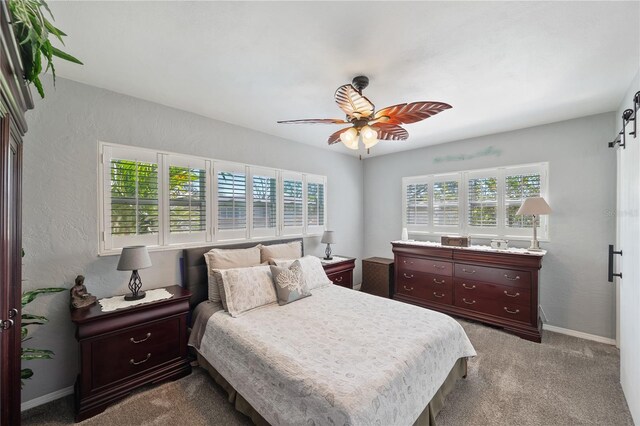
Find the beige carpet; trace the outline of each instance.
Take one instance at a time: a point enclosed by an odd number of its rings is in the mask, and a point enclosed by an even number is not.
[[[436,419],[438,426],[489,425],[633,425],[619,382],[619,353],[615,347],[553,333],[545,332],[542,344],[532,343],[492,328],[461,320],[479,355],[470,361],[468,378],[460,381],[447,400],[445,408]],[[247,425],[252,423],[247,418],[234,411],[222,390],[200,368],[195,368],[193,374],[180,380],[139,392],[102,413],[80,424],[89,426],[138,425]],[[73,423],[73,403],[72,396],[23,412],[23,425],[68,425]]]

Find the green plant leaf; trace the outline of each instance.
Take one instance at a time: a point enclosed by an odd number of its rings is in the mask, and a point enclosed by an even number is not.
[[[22,296],[21,303],[23,307],[34,300],[38,295],[42,294],[46,294],[55,293],[67,290],[66,288],[53,287],[51,288],[43,288],[30,291],[24,292]]]
[[[64,46],[64,41],[62,37],[67,35],[54,26],[49,21],[45,19],[44,24],[48,31],[56,36],[56,37]]]
[[[43,359],[53,359],[53,355],[54,355],[53,351],[42,349],[26,348],[22,348],[21,359],[25,361]]]
[[[21,327],[21,341],[23,342],[25,341],[28,334],[28,330],[25,326]]]
[[[32,370],[28,368],[23,368],[25,369],[21,369],[21,379],[28,379],[32,377],[33,376],[33,372]]]
[[[23,326],[32,325],[42,325],[48,322],[47,318],[43,316],[34,315],[30,314],[22,314],[21,319],[22,317],[22,324]]]
[[[69,54],[64,52],[57,48],[52,46],[53,51],[53,55],[71,62],[81,65],[84,65],[81,61]]]

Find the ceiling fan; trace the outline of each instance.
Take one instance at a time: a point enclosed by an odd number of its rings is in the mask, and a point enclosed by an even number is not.
[[[409,133],[399,124],[408,124],[420,121],[453,107],[447,103],[428,101],[398,104],[384,108],[376,112],[374,104],[362,95],[362,90],[368,86],[370,80],[365,76],[358,76],[353,79],[351,84],[342,85],[335,91],[335,100],[338,105],[346,114],[346,119],[308,119],[277,121],[281,124],[350,124],[350,126],[337,131],[328,138],[329,145],[342,141],[345,146],[354,150],[358,150],[360,138],[367,150],[375,145],[381,140],[408,140]]]

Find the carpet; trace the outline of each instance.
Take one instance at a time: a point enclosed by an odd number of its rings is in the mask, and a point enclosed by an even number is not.
[[[545,331],[542,344],[529,342],[496,329],[472,322],[460,320],[479,355],[469,361],[467,379],[458,381],[456,388],[447,399],[444,408],[436,419],[439,426],[482,425],[633,425],[619,382],[619,351],[612,346]],[[177,424],[200,425],[251,425],[249,419],[235,411],[227,401],[225,392],[200,368],[194,368],[192,375],[176,381],[139,391],[100,414],[81,423],[82,426],[143,425],[166,425]],[[22,425],[56,426],[73,424],[73,397],[69,396],[23,412]]]

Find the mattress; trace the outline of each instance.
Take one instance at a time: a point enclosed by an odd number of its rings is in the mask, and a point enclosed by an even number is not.
[[[440,387],[458,359],[476,354],[462,327],[455,320],[441,313],[331,285],[313,290],[311,296],[283,306],[275,304],[261,307],[235,319],[219,308],[199,309],[195,323],[205,324],[191,344],[271,425],[329,424],[352,425],[412,425]]]

